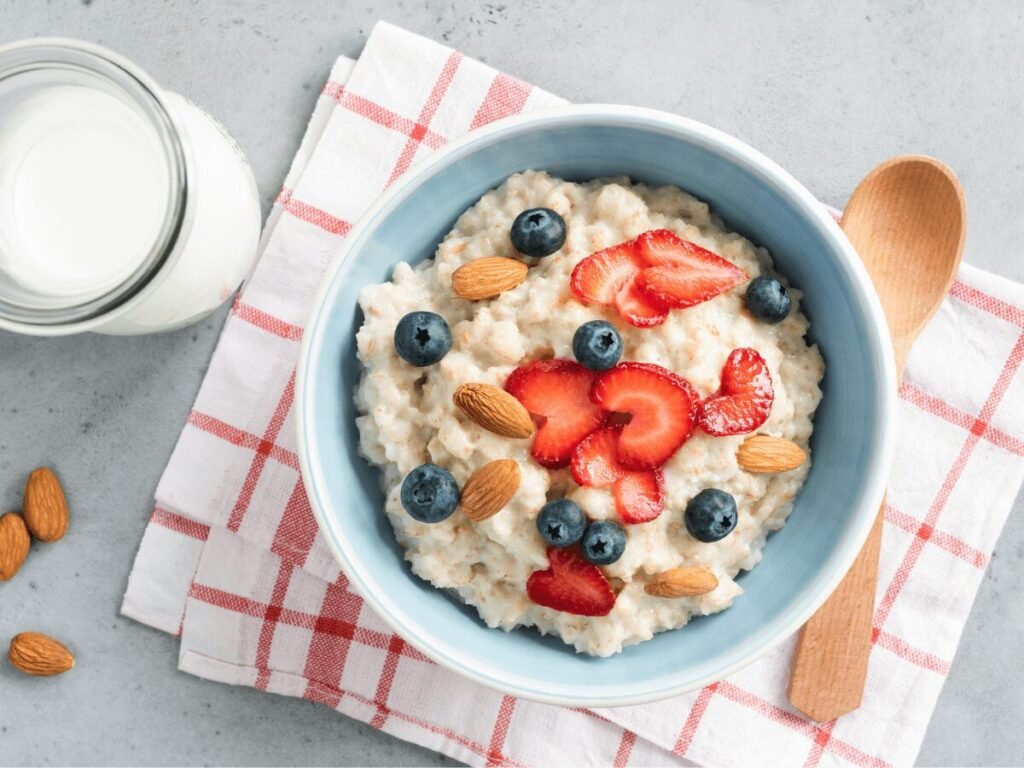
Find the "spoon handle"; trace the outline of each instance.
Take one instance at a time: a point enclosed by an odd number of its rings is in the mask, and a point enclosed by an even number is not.
[[[908,156],[891,159],[872,170],[858,185],[847,204],[840,224],[870,274],[889,325],[897,371],[899,375],[915,338],[940,305],[953,280],[961,258],[966,231],[966,206],[962,187],[951,170],[939,161],[923,156]],[[795,653],[789,693],[790,703],[816,721],[829,721],[858,707],[862,699],[872,641],[874,608],[885,502],[856,561],[840,585],[804,628]]]
[[[867,672],[872,633],[874,601],[864,597],[875,593],[885,505],[884,501],[866,541],[853,565],[838,587],[826,602],[804,626],[796,647],[788,695],[790,702],[798,709],[816,721],[826,722],[860,707]]]

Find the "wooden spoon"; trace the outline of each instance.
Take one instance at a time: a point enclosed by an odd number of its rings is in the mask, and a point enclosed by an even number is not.
[[[958,270],[966,233],[966,205],[963,191],[953,172],[946,165],[926,156],[906,156],[893,159],[875,168],[856,188],[847,205],[840,224],[868,270],[881,301],[891,333],[897,371],[900,379],[908,353],[918,334],[939,307]],[[805,626],[797,645],[788,695],[792,705],[816,721],[825,722],[860,707],[872,642],[873,616],[885,500],[860,554],[837,589]]]

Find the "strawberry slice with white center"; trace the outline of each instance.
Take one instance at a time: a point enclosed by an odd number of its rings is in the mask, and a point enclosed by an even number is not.
[[[593,433],[578,445],[572,456],[571,469],[574,481],[581,486],[600,487],[611,486],[620,476],[623,470],[616,458],[616,449],[622,426],[609,426]]]
[[[730,354],[722,370],[719,390],[701,404],[698,419],[701,428],[710,435],[722,436],[751,433],[765,423],[770,413],[774,398],[773,384],[767,364],[759,352],[751,348],[739,348]]]
[[[664,509],[663,478],[662,471],[659,469],[643,471],[624,471],[613,487],[613,493],[617,510],[623,522],[629,524],[647,522],[657,518]]]
[[[647,522],[658,517],[664,508],[661,470],[633,471],[622,466],[615,457],[623,426],[605,427],[592,434],[577,447],[573,455],[571,467],[574,480],[581,486],[598,487],[611,487],[617,511],[623,523],[631,524]]]
[[[506,382],[505,389],[520,401],[529,412],[540,420],[530,453],[543,467],[556,468],[567,466],[575,448],[585,437],[603,425],[607,417],[606,412],[590,400],[589,392],[596,374],[573,361],[563,360],[544,360],[528,363],[512,372]]]
[[[630,414],[631,420],[623,427],[617,448],[617,461],[626,468],[637,470],[653,469],[662,465],[686,442],[695,427],[699,397],[686,380],[661,366],[643,363],[627,362],[601,373],[596,379],[590,393],[592,401],[608,411]]]
[[[647,231],[636,238],[637,256],[647,265],[636,278],[636,287],[655,304],[674,309],[685,308],[705,302],[746,281],[748,277],[745,272],[721,257],[691,242],[683,240],[667,229]]]
[[[649,328],[659,325],[665,321],[668,315],[668,309],[661,303],[653,299],[640,288],[638,281],[643,272],[637,272],[621,287],[615,297],[614,306],[625,320],[632,325],[642,328]]]
[[[535,604],[571,614],[586,616],[604,616],[609,614],[614,606],[616,597],[609,582],[600,569],[583,558],[577,547],[562,549],[552,547],[547,550],[549,570],[535,572],[529,577],[526,585],[527,595]]]
[[[629,241],[595,252],[578,263],[571,274],[570,287],[574,295],[583,303],[613,306],[617,295],[622,286],[644,266],[637,253],[634,241]]]
[[[638,327],[651,327],[664,321],[667,316],[666,308],[639,290],[635,283],[637,276],[645,265],[637,253],[635,241],[629,241],[599,251],[584,259],[575,266],[570,279],[570,287],[574,295],[585,304],[597,304],[616,308],[621,316],[630,323]]]

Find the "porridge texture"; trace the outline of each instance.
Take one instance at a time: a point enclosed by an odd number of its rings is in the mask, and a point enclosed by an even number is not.
[[[755,348],[767,363],[775,390],[770,415],[756,433],[787,439],[807,450],[825,366],[817,348],[804,340],[809,323],[800,310],[800,292],[790,289],[794,309],[778,324],[761,323],[744,308],[744,284],[699,305],[671,312],[662,325],[644,329],[625,323],[613,309],[580,303],[569,290],[573,266],[591,254],[654,229],[666,229],[723,257],[751,277],[773,273],[769,253],[724,227],[704,203],[675,187],[648,187],[619,177],[574,184],[537,171],[515,174],[465,212],[428,262],[398,265],[390,282],[363,288],[359,299],[366,319],[357,336],[358,354],[365,368],[356,396],[361,453],[382,470],[387,514],[415,574],[474,606],[487,625],[507,630],[526,625],[556,635],[581,652],[603,657],[687,623],[691,617],[723,611],[743,591],[734,578],[760,561],[768,533],[783,527],[811,463],[786,472],[756,475],[738,466],[737,451],[747,435],[713,437],[698,428],[663,467],[664,512],[651,522],[625,526],[627,544],[621,559],[601,569],[618,595],[607,616],[581,616],[535,604],[525,591],[530,574],[548,568],[547,548],[534,519],[547,501],[564,497],[575,501],[591,520],[618,520],[611,489],[577,486],[568,468],[548,470],[530,456],[531,439],[508,439],[481,428],[453,406],[453,393],[466,381],[503,387],[511,371],[529,361],[550,358],[573,359],[573,333],[585,322],[601,318],[614,324],[623,338],[624,360],[654,363],[682,375],[703,398],[718,390],[724,362],[735,348]],[[421,523],[405,512],[399,495],[404,476],[427,461],[449,470],[461,488],[476,469],[495,459],[515,459],[522,477],[514,496],[498,514],[475,523],[459,510],[438,524]],[[491,256],[519,257],[509,239],[510,226],[519,213],[535,206],[552,209],[563,217],[568,231],[563,247],[551,256],[532,260],[526,281],[490,300],[468,301],[452,294],[452,272],[470,261]],[[435,365],[418,369],[396,355],[392,334],[405,314],[423,309],[443,316],[451,328],[451,351]],[[705,488],[721,489],[734,497],[739,519],[730,536],[708,544],[687,533],[682,512],[689,501]],[[682,566],[704,567],[717,577],[717,587],[704,595],[666,599],[644,590],[657,574]]]

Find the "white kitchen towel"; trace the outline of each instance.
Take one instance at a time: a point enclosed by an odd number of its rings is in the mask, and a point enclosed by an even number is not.
[[[205,677],[316,700],[372,725],[473,764],[651,764],[908,765],[914,760],[986,566],[1024,475],[1024,412],[1010,404],[1024,402],[1024,287],[964,265],[949,297],[914,347],[900,395],[897,460],[890,486],[869,679],[863,707],[835,722],[817,725],[792,709],[784,696],[793,640],[730,678],[695,693],[650,705],[596,711],[562,709],[501,695],[436,666],[399,638],[351,590],[320,536],[299,478],[292,410],[294,372],[303,322],[328,261],[352,225],[374,198],[415,160],[481,124],[560,100],[525,83],[394,26],[379,23],[356,64],[341,58],[332,71],[264,235],[261,261],[233,307],[196,402],[156,493],[156,507],[142,542],[122,608],[125,615],[181,637],[180,669]]]

